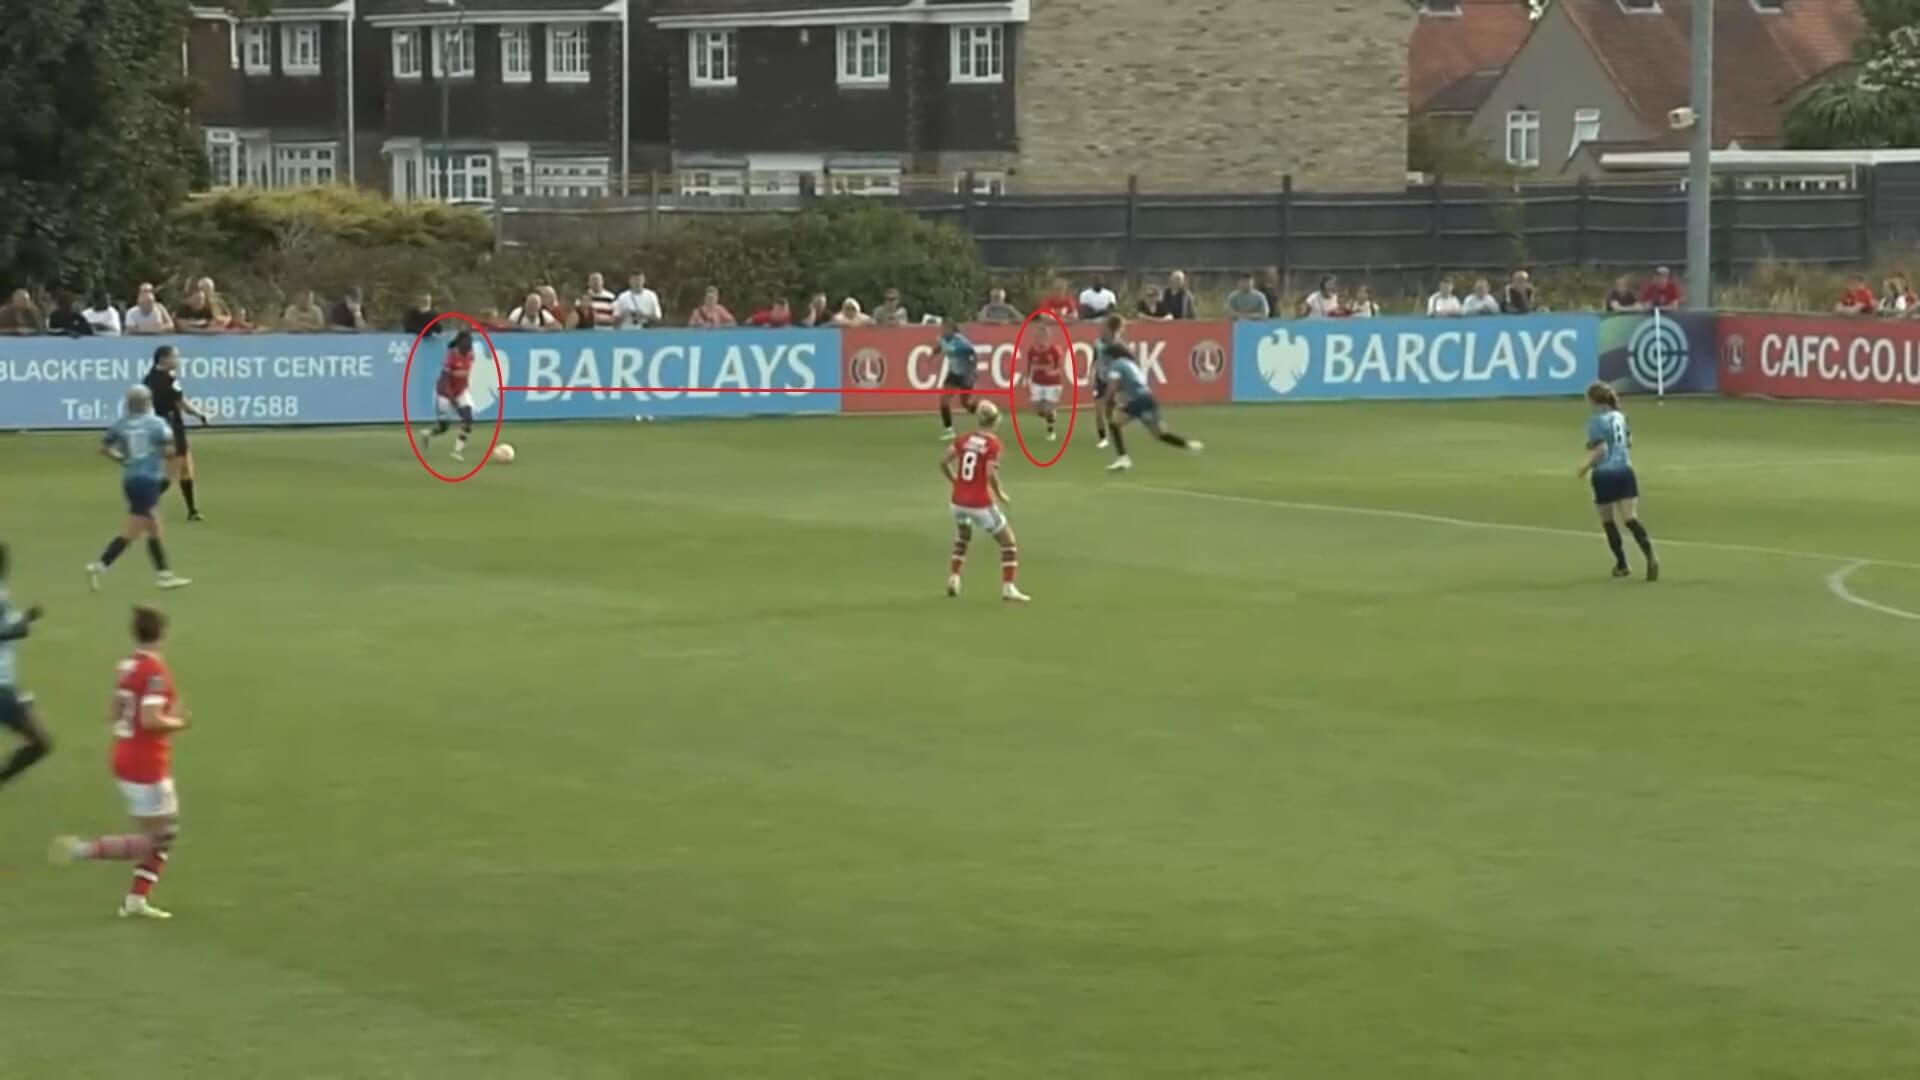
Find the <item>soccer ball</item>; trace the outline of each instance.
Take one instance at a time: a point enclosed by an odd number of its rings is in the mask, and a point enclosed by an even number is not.
[[[499,464],[511,464],[515,459],[515,451],[512,445],[506,444],[498,444],[492,452],[492,459]]]

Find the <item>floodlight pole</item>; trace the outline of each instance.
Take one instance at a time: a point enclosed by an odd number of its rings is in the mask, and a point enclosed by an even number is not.
[[[1687,228],[1687,296],[1689,308],[1704,310],[1712,307],[1711,224],[1713,185],[1713,76],[1714,0],[1691,0],[1691,106],[1693,113],[1688,175]]]

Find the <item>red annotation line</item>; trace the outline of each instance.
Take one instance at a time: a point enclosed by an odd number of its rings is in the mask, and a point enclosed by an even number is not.
[[[807,388],[704,387],[692,386],[593,386],[549,385],[545,386],[503,386],[498,389],[503,392],[580,393],[724,393],[768,395],[853,394],[888,395],[948,395],[982,397],[1005,397],[1013,395],[1013,389],[914,388],[846,387],[819,386]]]

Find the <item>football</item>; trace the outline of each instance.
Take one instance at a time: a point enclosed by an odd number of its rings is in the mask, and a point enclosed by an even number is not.
[[[492,456],[494,461],[500,464],[511,464],[515,459],[515,451],[512,445],[502,443],[496,446],[493,451]]]

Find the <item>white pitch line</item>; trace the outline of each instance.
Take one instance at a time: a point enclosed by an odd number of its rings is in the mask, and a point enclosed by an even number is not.
[[[1168,495],[1306,512],[1392,519],[1463,528],[1587,539],[1594,537],[1594,532],[1555,527],[1475,520],[1386,508],[1314,503],[1236,495],[1151,485],[1128,485],[1129,489]],[[1743,544],[1656,537],[1656,545],[1761,555],[1836,563],[1852,563],[1920,570],[1920,563]]]
[[[1888,455],[1879,457],[1809,458],[1740,462],[1717,462],[1662,464],[1654,466],[1660,473],[1713,472],[1731,470],[1754,471],[1906,463],[1920,464],[1920,458]],[[1566,475],[1563,468],[1503,472],[1427,471],[1399,472],[1391,474],[1391,479],[1494,479],[1528,477],[1556,477]]]
[[[1830,593],[1846,603],[1887,615],[1908,620],[1920,621],[1920,614],[1875,602],[1859,596],[1850,590],[1846,581],[1856,571],[1874,564],[1871,560],[1859,560],[1851,563],[1836,570],[1828,576],[1827,583]]]

